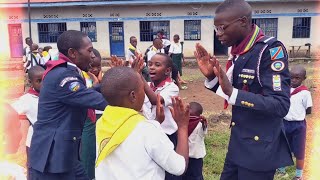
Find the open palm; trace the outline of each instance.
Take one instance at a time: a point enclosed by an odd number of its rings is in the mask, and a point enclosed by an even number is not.
[[[203,75],[209,79],[213,79],[215,76],[213,69],[215,64],[216,59],[211,57],[209,53],[199,44],[196,45],[196,50],[194,53],[196,59],[200,70],[203,74]]]

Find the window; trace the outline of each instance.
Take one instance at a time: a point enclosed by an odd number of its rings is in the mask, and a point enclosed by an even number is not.
[[[298,18],[294,18],[293,25],[293,32],[292,37],[295,38],[310,38],[310,29],[311,21],[311,17],[300,17]]]
[[[66,23],[38,23],[39,42],[40,43],[52,43],[57,42],[57,40],[60,34],[67,30],[66,25]]]
[[[169,39],[170,35],[170,21],[140,21],[140,41],[153,41],[154,37],[155,39],[157,35],[157,32],[162,30],[164,31],[167,38]]]
[[[201,20],[185,20],[184,23],[184,40],[201,40]]]
[[[87,34],[89,38],[90,38],[92,42],[97,42],[97,35],[96,26],[96,22],[80,22],[80,28],[83,33]]]
[[[277,38],[278,20],[277,18],[260,18],[258,19],[254,19],[252,20],[254,24],[258,25],[262,30],[265,34],[267,36],[273,37]]]

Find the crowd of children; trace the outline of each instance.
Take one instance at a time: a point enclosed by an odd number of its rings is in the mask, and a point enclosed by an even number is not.
[[[183,48],[179,35],[174,35],[172,44],[166,37],[163,31],[159,31],[158,36],[153,40],[153,44],[147,49],[143,56],[135,36],[130,37],[130,44],[124,62],[116,57],[112,56],[112,68],[106,72],[102,72],[101,56],[98,50],[92,49],[91,59],[88,67],[84,68],[77,67],[80,77],[67,77],[60,82],[61,88],[66,82],[82,79],[86,88],[97,89],[108,103],[104,111],[93,109],[88,109],[81,136],[80,159],[89,180],[109,179],[120,180],[127,179],[172,180],[176,179],[185,180],[203,180],[203,159],[207,153],[204,141],[208,125],[207,120],[202,116],[203,108],[199,102],[184,103],[179,96],[179,91],[187,88],[181,84],[186,83],[181,79],[182,73],[182,65],[184,61]],[[26,149],[27,156],[32,141],[33,127],[38,119],[38,110],[42,107],[38,104],[42,81],[47,72],[45,64],[54,59],[51,52],[52,47],[48,46],[41,48],[28,37],[26,41],[27,46],[24,51],[24,59],[29,81],[31,86],[27,92],[17,100],[10,105],[20,115],[25,115],[27,121],[21,121],[23,136],[20,150]],[[302,180],[305,153],[306,127],[306,114],[311,114],[312,101],[311,94],[302,83],[306,78],[306,70],[301,66],[293,66],[291,70],[291,92],[290,97],[291,105],[288,113],[284,118],[285,133],[291,150],[296,158],[296,180]],[[196,59],[203,59],[207,52],[197,45]],[[72,82],[68,89],[73,92],[77,92],[80,87],[79,82]],[[277,171],[278,176],[287,177],[285,167],[279,167]],[[221,72],[215,63],[212,72]],[[68,65],[76,66],[63,55],[59,55],[67,60]],[[208,57],[208,64],[213,63],[212,57]],[[218,82],[215,76],[210,80]],[[278,84],[273,81],[273,89]],[[258,141],[259,137],[255,135],[254,140]],[[230,126],[236,126],[233,121]],[[77,140],[75,135],[73,141]],[[274,66],[275,71],[279,70]]]

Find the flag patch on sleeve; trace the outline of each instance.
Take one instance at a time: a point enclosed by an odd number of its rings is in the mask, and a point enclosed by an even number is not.
[[[277,46],[279,47],[272,48],[268,51],[270,51],[271,59],[271,60],[275,60],[279,59],[284,58],[284,54],[283,49],[281,46]]]

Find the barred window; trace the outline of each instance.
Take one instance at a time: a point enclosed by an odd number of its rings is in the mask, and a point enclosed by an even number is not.
[[[185,20],[184,23],[184,40],[201,40],[201,20]]]
[[[89,38],[90,38],[92,42],[97,42],[97,33],[96,22],[80,22],[80,28],[83,33],[87,34]]]
[[[252,19],[252,22],[260,27],[265,34],[266,35],[268,36],[277,38],[278,23],[278,19],[276,18],[260,18],[258,19]]]
[[[298,18],[294,18],[293,25],[293,31],[292,38],[310,38],[310,31],[311,21],[311,17],[296,17]]]
[[[39,42],[40,43],[52,43],[57,42],[58,37],[65,31],[67,31],[67,28],[66,23],[38,23]]]
[[[169,40],[170,34],[170,21],[140,21],[140,41],[153,41],[153,39],[157,37],[157,34],[158,32],[163,30],[165,34],[165,35]]]

